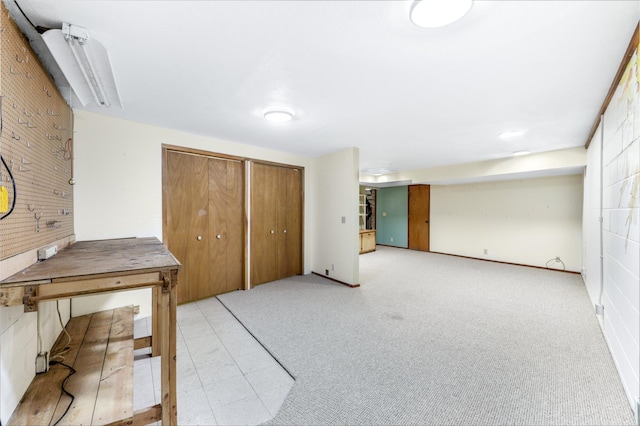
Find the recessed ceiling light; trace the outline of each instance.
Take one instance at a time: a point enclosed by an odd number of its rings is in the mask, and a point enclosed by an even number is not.
[[[524,156],[530,154],[530,151],[516,151],[518,152],[514,152],[513,154],[514,158],[516,156]]]
[[[285,109],[280,108],[276,109],[269,109],[264,112],[264,118],[270,122],[279,123],[290,121],[294,115],[292,111]]]
[[[499,138],[506,140],[510,140],[519,138],[523,136],[524,135],[524,131],[505,131],[499,135]]]
[[[472,7],[473,0],[415,0],[412,6],[410,14],[411,21],[417,26],[425,28],[435,28],[444,26],[454,22],[463,17]]]

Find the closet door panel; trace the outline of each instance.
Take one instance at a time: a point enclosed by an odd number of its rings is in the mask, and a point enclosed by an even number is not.
[[[238,161],[227,161],[227,184],[226,237],[227,285],[225,291],[230,291],[244,288],[244,193],[244,168],[242,163]]]
[[[252,163],[251,172],[251,248],[250,252],[251,260],[251,284],[255,285],[275,280],[277,279],[277,265],[276,236],[277,222],[276,207],[278,180],[277,168],[261,164]]]
[[[177,291],[179,303],[195,300],[201,292],[201,288],[208,286],[209,276],[209,251],[207,242],[208,234],[208,166],[207,159],[202,157],[168,151],[166,161],[165,192],[166,196],[166,216],[165,243],[169,249],[182,264],[180,275],[180,284]]]
[[[209,216],[209,223],[210,235],[208,239],[209,243],[210,267],[210,277],[209,284],[206,289],[206,293],[201,294],[200,298],[206,297],[226,292],[228,268],[227,261],[227,247],[228,243],[227,222],[227,161],[215,159],[209,159],[208,166],[209,173],[208,178],[208,183],[209,191],[208,195],[210,215]]]
[[[299,274],[301,273],[301,208],[302,204],[301,199],[301,178],[299,170],[290,168],[279,168],[279,188],[277,208],[279,235],[278,248],[278,278],[283,278]]]

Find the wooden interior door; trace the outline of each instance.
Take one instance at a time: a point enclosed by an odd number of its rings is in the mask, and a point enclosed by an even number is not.
[[[429,251],[430,211],[430,185],[410,185],[408,196],[409,204],[408,209],[409,213],[408,222],[408,228],[409,232],[408,239],[408,243],[409,249]]]
[[[165,171],[163,175],[163,201],[165,209],[164,243],[176,258],[181,262],[180,283],[177,287],[178,303],[194,300],[201,294],[200,287],[208,285],[209,278],[208,219],[208,175],[209,171],[207,158],[198,156],[166,150]]]
[[[208,175],[209,225],[210,235],[209,239],[210,273],[208,285],[202,287],[198,298],[203,298],[243,288],[243,201],[244,197],[243,178],[243,167],[241,162],[232,160],[209,158],[208,163]]]
[[[278,279],[277,258],[277,203],[279,176],[278,167],[257,163],[252,163],[251,170],[250,208],[251,212],[250,227],[250,280],[252,286]]]
[[[277,263],[277,274],[279,279],[299,274],[301,274],[302,230],[302,185],[301,170],[293,168],[279,167],[278,169],[279,176],[277,209],[278,229],[278,239],[277,248],[278,252]]]

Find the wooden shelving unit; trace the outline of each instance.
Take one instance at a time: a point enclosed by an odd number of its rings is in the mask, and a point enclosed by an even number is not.
[[[361,254],[370,252],[375,251],[376,247],[376,231],[371,229],[367,229],[367,194],[359,194],[359,217],[360,239],[360,249],[359,253]]]
[[[360,230],[362,230],[366,229],[366,219],[367,215],[366,206],[366,195],[364,194],[359,194],[359,226]]]

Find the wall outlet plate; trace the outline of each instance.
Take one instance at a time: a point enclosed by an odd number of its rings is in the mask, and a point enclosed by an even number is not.
[[[38,260],[45,260],[57,254],[57,246],[54,246],[56,245],[48,247],[39,249],[38,252]]]
[[[44,373],[48,371],[49,367],[49,353],[47,352],[42,352],[37,355],[35,364],[36,366],[36,374]]]

